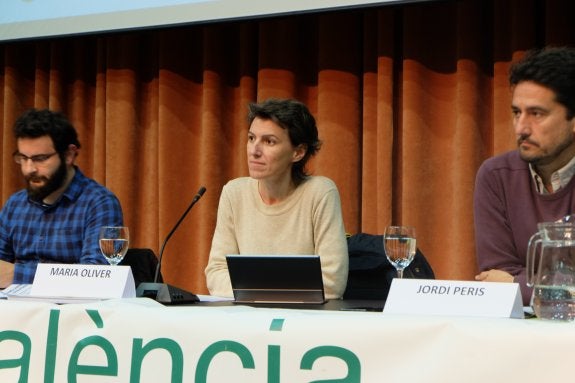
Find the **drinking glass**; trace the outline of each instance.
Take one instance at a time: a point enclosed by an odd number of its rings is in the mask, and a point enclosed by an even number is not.
[[[101,251],[105,258],[108,260],[109,264],[114,266],[119,264],[125,256],[129,246],[129,232],[128,227],[122,226],[105,226],[100,229],[99,236],[99,243]]]
[[[384,237],[383,237],[386,256],[389,261],[396,269],[398,278],[403,278],[403,271],[412,261],[416,252],[416,239],[415,228],[408,226],[388,226],[385,230]]]

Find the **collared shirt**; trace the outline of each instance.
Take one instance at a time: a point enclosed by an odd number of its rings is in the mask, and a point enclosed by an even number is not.
[[[575,156],[562,168],[552,173],[551,178],[551,185],[553,193],[566,186],[569,182],[575,173]],[[537,174],[533,166],[529,163],[529,168],[533,179],[535,183],[538,193],[543,194],[551,194],[546,188],[541,177]]]
[[[95,181],[86,177],[76,168],[75,175],[70,184],[56,203],[49,205],[30,200],[26,190],[21,190],[12,195],[0,212],[0,259],[15,264],[13,283],[32,283],[38,263],[62,263],[107,264],[106,260],[100,252],[98,240],[100,226],[117,226],[123,224],[123,216],[119,201],[113,193]]]

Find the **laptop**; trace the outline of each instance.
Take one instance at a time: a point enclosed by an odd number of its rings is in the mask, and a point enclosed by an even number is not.
[[[255,303],[278,304],[287,303],[292,304],[322,304],[326,302],[324,292],[320,260],[318,255],[227,255],[226,258],[234,296],[234,302],[251,304]]]

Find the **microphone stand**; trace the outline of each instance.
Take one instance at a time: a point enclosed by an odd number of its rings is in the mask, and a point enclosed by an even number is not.
[[[137,288],[136,295],[138,297],[147,297],[155,300],[160,303],[169,305],[180,304],[186,304],[199,302],[199,298],[195,294],[164,283],[158,283],[164,250],[168,241],[172,236],[181,223],[198,200],[202,197],[206,190],[206,188],[202,186],[193,199],[190,205],[167,236],[162,245],[158,259],[158,261],[155,272],[154,280],[152,283],[146,282],[141,283]]]

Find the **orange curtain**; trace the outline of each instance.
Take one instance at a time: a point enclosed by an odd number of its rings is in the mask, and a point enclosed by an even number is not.
[[[10,157],[15,145],[10,129],[17,116],[29,107],[50,108],[66,112],[77,128],[83,145],[77,162],[84,172],[114,191],[121,200],[127,225],[131,227],[133,247],[151,247],[157,254],[163,241],[202,184],[208,190],[167,245],[162,265],[166,282],[199,293],[206,293],[203,270],[207,261],[221,188],[226,181],[247,174],[245,147],[247,130],[246,115],[248,102],[273,97],[293,97],[305,102],[316,117],[324,146],[311,164],[312,172],[333,178],[340,190],[347,232],[381,233],[389,223],[413,224],[418,229],[418,244],[441,279],[471,279],[476,271],[474,248],[472,198],[476,170],[484,159],[515,147],[510,121],[510,94],[506,79],[509,65],[531,47],[575,44],[574,2],[567,0],[461,0],[428,2],[332,12],[141,31],[0,43],[0,117],[2,157],[0,194],[3,202],[23,184],[18,169]]]

